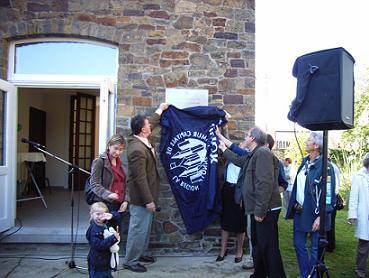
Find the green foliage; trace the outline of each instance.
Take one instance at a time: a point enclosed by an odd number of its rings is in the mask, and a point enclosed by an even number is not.
[[[354,124],[355,128],[347,130],[342,134],[342,142],[345,149],[349,148],[350,149],[355,151],[360,150],[365,153],[369,151],[369,146],[368,142],[369,136],[369,121],[368,117],[369,97],[369,87],[366,90],[360,93],[355,103],[355,115]]]
[[[348,199],[351,186],[351,179],[353,174],[359,170],[362,166],[362,158],[364,154],[363,150],[360,149],[355,152],[355,151],[348,149],[336,148],[338,149],[330,149],[330,156],[333,162],[337,165],[340,170],[340,193],[344,200],[348,203]]]
[[[297,169],[301,162],[303,157],[307,155],[305,148],[305,142],[308,138],[309,136],[309,132],[298,132],[296,133],[297,141],[293,140],[290,145],[285,151],[285,157],[288,157],[292,159],[293,163],[296,167],[295,168]]]
[[[357,88],[355,104],[355,109],[354,128],[343,132],[340,146],[336,149],[331,149],[330,151],[332,160],[336,163],[340,170],[341,174],[341,183],[340,192],[346,200],[347,200],[351,185],[351,176],[362,167],[362,159],[366,152],[369,152],[369,115],[368,111],[369,103],[369,83],[367,78],[360,78],[357,84],[361,84]]]

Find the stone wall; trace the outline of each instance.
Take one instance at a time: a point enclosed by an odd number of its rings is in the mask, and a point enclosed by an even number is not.
[[[5,80],[7,75],[8,46],[11,40],[39,37],[63,37],[80,38],[111,43],[119,46],[118,108],[117,119],[118,130],[127,136],[130,117],[140,112],[151,113],[164,100],[166,88],[200,88],[209,90],[209,103],[225,109],[233,116],[229,124],[229,134],[232,139],[241,139],[244,135],[244,131],[254,124],[255,106],[255,7],[254,0],[71,0],[0,0],[0,77]],[[161,171],[163,180],[160,202],[163,211],[157,213],[153,228],[151,247],[160,248],[161,252],[210,251],[219,246],[219,227],[215,225],[204,232],[189,236],[185,234],[184,227],[163,171]]]

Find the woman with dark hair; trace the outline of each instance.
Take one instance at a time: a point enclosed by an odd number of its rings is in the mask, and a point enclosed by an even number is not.
[[[108,140],[106,151],[101,154],[92,162],[91,177],[90,183],[93,191],[108,207],[110,212],[114,211],[117,212],[122,212],[126,211],[128,205],[129,197],[126,190],[126,175],[120,157],[124,150],[126,145],[124,137],[119,134],[115,134]]]

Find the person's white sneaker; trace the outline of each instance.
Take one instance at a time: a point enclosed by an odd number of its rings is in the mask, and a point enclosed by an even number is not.
[[[253,260],[251,256],[246,256],[245,260],[242,266],[242,268],[247,270],[255,268],[254,267],[254,265]]]

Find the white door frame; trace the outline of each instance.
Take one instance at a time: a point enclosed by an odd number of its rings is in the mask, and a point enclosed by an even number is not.
[[[115,87],[112,81],[108,77],[100,83],[100,101],[99,124],[99,154],[106,150],[106,144],[108,139],[114,134],[115,130],[115,121],[114,117],[115,109],[115,100],[116,96],[114,88]]]
[[[4,128],[5,136],[3,137],[4,141],[4,151],[5,165],[0,166],[0,180],[5,181],[0,183],[0,192],[5,193],[0,196],[2,202],[0,212],[0,232],[8,229],[14,226],[16,211],[16,187],[17,189],[16,180],[16,151],[17,113],[14,112],[17,110],[17,88],[12,84],[0,79],[0,90],[1,90],[6,92],[6,99]]]
[[[17,155],[16,142],[17,138],[16,129],[17,123],[18,107],[17,88],[48,88],[55,89],[59,88],[72,89],[100,89],[100,104],[99,127],[99,153],[103,152],[106,148],[106,143],[108,138],[115,130],[115,115],[114,106],[110,106],[112,99],[116,99],[116,84],[108,77],[91,78],[82,76],[80,80],[70,80],[66,79],[62,82],[39,82],[34,80],[24,81],[16,81],[11,83],[0,80],[0,86],[4,85],[14,93],[10,94],[12,98],[7,109],[11,113],[7,113],[7,117],[11,117],[9,120],[11,121],[10,126],[12,126],[14,130],[7,142],[13,142],[11,148],[8,148],[7,157],[7,161],[12,162],[12,167],[4,167],[11,172],[12,177],[10,189],[12,191],[8,194],[10,202],[10,211],[6,212],[11,221],[6,229],[7,229],[13,226],[16,215],[16,185],[17,169],[16,170]],[[0,165],[0,175],[1,177],[2,170]]]
[[[11,226],[14,225],[14,221],[16,214],[16,167],[17,157],[16,142],[17,136],[16,132],[18,111],[17,88],[46,88],[55,89],[59,88],[72,89],[96,89],[100,90],[100,110],[99,123],[100,127],[99,138],[99,152],[105,150],[105,146],[107,139],[115,130],[115,112],[111,100],[116,98],[117,76],[109,76],[97,75],[93,76],[81,75],[73,75],[19,74],[15,74],[15,49],[17,44],[33,42],[56,41],[54,42],[71,41],[82,42],[90,44],[99,44],[105,46],[116,48],[118,50],[118,46],[103,43],[99,43],[94,41],[71,38],[37,38],[33,39],[29,39],[10,42],[8,61],[8,82],[2,81],[0,85],[9,86],[9,90],[15,93],[10,94],[12,98],[9,105],[13,106],[6,111],[12,111],[6,114],[11,123],[13,129],[11,137],[7,142],[12,142],[11,148],[7,148],[7,162],[11,162],[12,166],[9,169],[14,177],[11,188],[12,192],[8,195],[12,205],[10,216],[12,221]],[[118,51],[116,61],[118,67]]]

